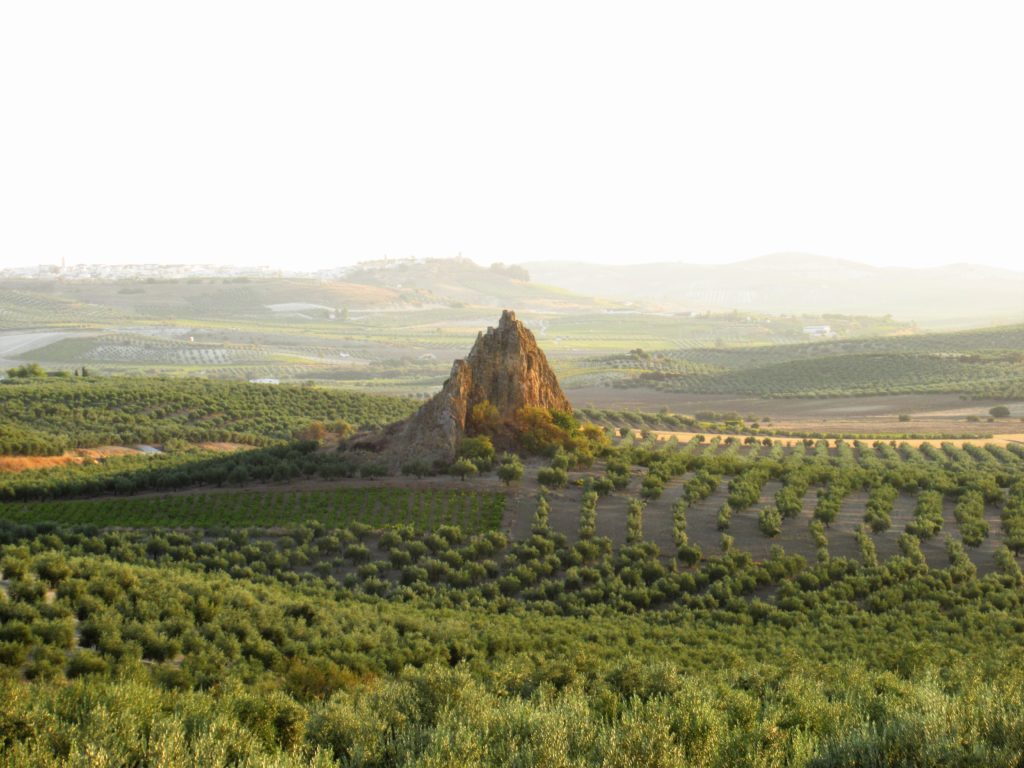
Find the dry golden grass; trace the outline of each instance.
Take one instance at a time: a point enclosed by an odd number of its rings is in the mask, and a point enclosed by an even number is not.
[[[226,442],[204,442],[199,444],[199,447],[205,450],[216,452],[233,452],[241,450],[251,450],[253,446],[238,443]]]
[[[30,470],[45,469],[73,463],[79,464],[113,456],[138,455],[144,453],[136,448],[121,446],[100,446],[93,448],[70,451],[58,456],[0,456],[0,472],[18,472]],[[252,446],[227,442],[208,442],[197,445],[202,449],[215,452],[232,452],[240,450],[250,450]]]
[[[92,449],[81,449],[56,456],[0,456],[0,471],[18,472],[29,470],[44,469],[72,463],[80,464],[86,461],[112,456],[141,454],[140,450],[119,446],[100,446]]]

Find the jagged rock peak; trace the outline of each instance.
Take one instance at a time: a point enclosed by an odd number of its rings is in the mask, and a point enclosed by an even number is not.
[[[495,407],[502,418],[511,418],[520,407],[533,406],[571,411],[571,407],[534,336],[510,309],[502,312],[497,328],[488,328],[486,333],[481,333],[465,361],[471,369],[472,384],[468,397],[470,407],[487,399]]]
[[[429,401],[404,425],[394,446],[401,458],[413,458],[449,460],[454,457],[460,441],[472,426],[469,422],[475,406],[488,402],[493,407],[499,422],[510,423],[521,408],[532,407],[571,411],[571,406],[533,335],[511,310],[504,310],[497,326],[479,334],[467,358],[454,362],[451,374],[439,393]]]

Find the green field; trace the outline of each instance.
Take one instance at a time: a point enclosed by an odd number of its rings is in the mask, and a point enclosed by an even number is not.
[[[1024,326],[1009,326],[979,331],[927,334],[868,339],[823,341],[766,347],[711,348],[625,355],[592,360],[594,368],[605,372],[605,378],[617,386],[647,386],[667,391],[769,397],[828,397],[885,394],[935,393],[962,393],[978,398],[1024,399]]]
[[[952,334],[920,334],[888,318],[663,315],[530,285],[516,269],[425,263],[368,267],[348,281],[230,280],[89,284],[27,281],[0,291],[3,328],[82,330],[19,354],[11,365],[44,360],[48,367],[114,373],[159,371],[169,378],[51,376],[0,382],[0,451],[30,455],[105,444],[161,445],[160,455],[113,456],[0,475],[0,766],[333,766],[772,767],[1009,766],[1024,763],[1024,447],[943,443],[918,447],[893,439],[773,441],[753,414],[579,409],[615,434],[540,445],[520,477],[502,485],[486,461],[474,477],[397,475],[378,453],[333,448],[348,426],[376,428],[409,415],[417,400],[379,395],[379,390],[420,394],[433,390],[506,300],[515,300],[564,382],[779,397],[914,392],[1020,398],[1022,326]],[[802,326],[830,323],[844,338],[810,342]],[[250,385],[255,374],[327,385]],[[656,428],[699,434],[686,442],[653,439]],[[206,442],[245,443],[249,449],[221,453],[196,446]],[[8,349],[34,342],[11,333]]]
[[[281,527],[313,522],[339,528],[359,523],[376,528],[403,524],[419,531],[430,531],[442,525],[455,525],[470,533],[496,529],[500,525],[505,498],[503,494],[461,490],[413,490],[397,488],[336,488],[326,490],[243,492],[228,492],[140,498],[113,498],[0,505],[0,519],[18,523],[56,523],[63,526],[74,525],[129,527],[208,528],[239,527]]]
[[[466,355],[478,331],[495,323],[502,307],[513,307],[536,335],[565,386],[584,386],[623,378],[623,372],[587,361],[597,355],[622,355],[637,347],[659,352],[806,343],[805,324],[830,323],[842,337],[876,337],[910,330],[911,325],[882,317],[834,316],[775,316],[729,312],[710,314],[668,313],[589,298],[518,279],[515,270],[481,268],[467,261],[443,260],[437,262],[368,266],[334,282],[305,279],[208,279],[153,281],[8,281],[0,291],[0,316],[5,330],[58,331],[68,334],[15,353],[8,363],[40,362],[53,369],[71,370],[84,365],[99,375],[192,376],[234,380],[266,378],[422,396],[435,390],[449,373],[452,359]],[[0,334],[0,358],[4,358],[4,339]]]
[[[1024,631],[1024,576],[1009,549],[997,547],[994,567],[983,575],[956,539],[945,545],[945,564],[933,565],[923,551],[935,535],[901,533],[897,552],[882,558],[873,543],[894,522],[893,499],[907,489],[959,498],[956,526],[985,540],[985,498],[998,505],[1008,540],[1024,531],[1024,453],[1002,450],[813,444],[755,454],[743,446],[664,446],[628,441],[594,475],[612,480],[642,469],[646,503],[629,504],[629,541],[614,546],[600,531],[613,493],[581,504],[578,538],[557,532],[557,511],[538,503],[529,535],[517,540],[492,530],[469,534],[459,523],[492,528],[501,495],[435,491],[358,490],[246,492],[6,506],[0,520],[0,728],[5,766],[61,765],[70,757],[111,765],[538,765],[867,766],[1014,765],[1024,753],[1024,681],[1019,662]],[[750,557],[739,529],[769,482],[782,483],[774,498],[786,525],[804,525],[819,548],[811,559],[774,548],[766,559]],[[860,482],[898,491],[871,493],[878,534],[858,530],[859,555],[841,554],[830,531],[844,524],[829,507]],[[694,545],[705,505],[724,492],[735,509],[721,549]],[[649,478],[663,478],[674,521],[675,554],[668,563],[651,537],[659,496]],[[810,519],[787,511],[817,484],[824,484]],[[919,502],[912,519],[923,526],[929,508]],[[754,535],[773,540],[771,526]]]
[[[294,432],[315,421],[328,422],[344,421],[356,427],[373,428],[407,417],[417,406],[407,399],[309,387],[265,385],[192,379],[94,378],[11,379],[0,384],[0,410],[5,414],[0,426],[0,454],[54,454],[70,449],[102,445],[163,444],[169,441],[203,442],[210,441],[266,445],[291,439]]]

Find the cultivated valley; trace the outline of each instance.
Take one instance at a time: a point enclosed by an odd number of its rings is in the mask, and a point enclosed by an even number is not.
[[[1015,98],[1024,64],[1022,3],[588,2],[56,2],[0,3],[0,768],[1024,768],[1024,112]]]
[[[483,269],[456,261],[405,264],[401,291],[369,269],[353,275],[366,283],[323,280],[300,287],[278,278],[147,281],[9,281],[2,286],[6,377],[0,387],[0,765],[345,765],[690,765],[715,766],[1014,765],[1024,756],[1024,404],[1024,325],[934,331],[894,317],[745,315],[632,306],[533,285],[521,271],[493,267],[487,294],[459,282]]]

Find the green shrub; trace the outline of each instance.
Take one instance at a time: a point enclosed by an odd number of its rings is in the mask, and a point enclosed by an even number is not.
[[[565,470],[557,467],[545,467],[538,470],[538,482],[543,485],[550,488],[564,488],[568,482],[568,476]]]
[[[524,467],[518,455],[505,452],[502,456],[497,472],[498,477],[507,486],[516,481],[521,479],[524,473]]]
[[[943,501],[941,492],[930,490],[920,492],[914,511],[914,518],[907,526],[907,532],[924,539],[930,538],[940,531],[943,525],[942,505]]]
[[[69,678],[73,678],[88,675],[98,675],[105,674],[109,668],[107,662],[99,655],[93,651],[86,649],[75,651],[68,659],[66,674]]]
[[[453,463],[449,468],[449,474],[459,477],[463,482],[467,477],[476,475],[479,471],[475,463],[466,458],[460,458]]]
[[[479,436],[463,438],[459,445],[457,455],[458,459],[465,459],[473,463],[479,472],[488,472],[493,466],[496,454],[494,446],[490,438],[484,434]]]
[[[758,523],[759,528],[768,538],[773,538],[782,532],[782,516],[776,507],[766,507],[759,512]]]

